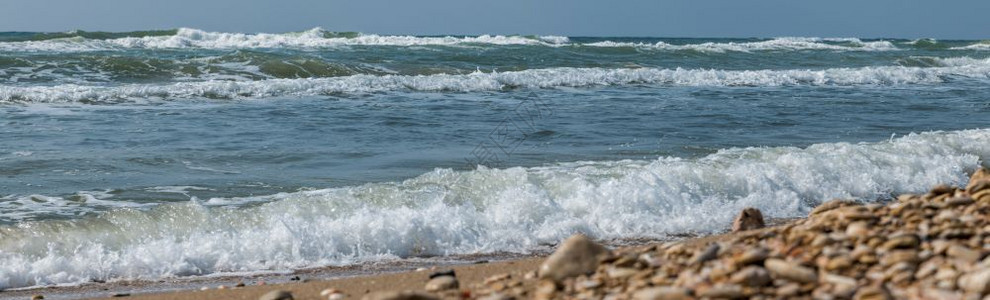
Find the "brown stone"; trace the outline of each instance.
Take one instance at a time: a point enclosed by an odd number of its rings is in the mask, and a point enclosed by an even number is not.
[[[737,266],[743,266],[753,264],[758,264],[763,262],[769,255],[769,251],[762,247],[756,247],[748,249],[741,254],[735,259]]]
[[[985,168],[981,167],[975,171],[971,176],[969,181],[969,185],[976,181],[978,181],[982,179],[986,179],[990,178],[990,170],[989,170]]]
[[[950,257],[954,258],[967,263],[974,263],[980,260],[981,255],[979,251],[973,250],[965,246],[957,244],[951,244],[946,250],[946,255]]]
[[[737,272],[731,276],[729,280],[730,282],[750,287],[758,287],[763,286],[771,282],[771,278],[768,271],[762,267],[754,266],[749,266]]]
[[[718,243],[712,243],[702,251],[698,252],[691,258],[690,263],[691,265],[701,264],[716,258],[721,247]]]
[[[638,300],[684,300],[693,299],[690,290],[680,287],[667,286],[665,287],[653,287],[640,290],[634,293],[632,298]]]
[[[976,180],[972,180],[966,187],[966,192],[972,195],[980,191],[990,188],[990,178],[981,178]]]
[[[889,292],[885,289],[881,287],[869,286],[861,288],[857,291],[853,297],[854,300],[891,300],[892,298]]]
[[[958,278],[958,286],[967,292],[984,295],[990,292],[990,268],[983,268],[985,269],[980,269],[962,276]]]
[[[747,207],[742,210],[733,221],[732,228],[732,232],[736,232],[757,229],[764,228],[765,226],[764,218],[760,210],[752,207]]]
[[[732,299],[736,299],[745,297],[742,287],[732,284],[721,283],[698,291],[698,296],[704,298]]]
[[[918,236],[914,234],[898,234],[890,237],[879,249],[885,250],[898,249],[913,249],[917,248],[920,244],[920,240]]]
[[[833,199],[835,200],[828,201],[818,206],[810,212],[809,216],[813,216],[818,215],[823,213],[840,207],[852,205],[859,205],[854,201],[838,199]]]
[[[594,272],[598,266],[599,260],[610,255],[610,251],[603,246],[591,240],[586,235],[578,234],[569,238],[562,243],[554,253],[549,256],[539,268],[539,278],[550,279],[559,282],[567,278],[588,274]]]
[[[817,275],[813,269],[779,259],[771,258],[764,262],[766,269],[775,277],[789,280],[801,283],[813,283],[818,281]]]

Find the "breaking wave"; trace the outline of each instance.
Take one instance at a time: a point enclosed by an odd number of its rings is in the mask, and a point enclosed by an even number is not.
[[[964,184],[968,174],[990,155],[990,129],[915,134],[877,143],[825,143],[807,147],[731,148],[697,159],[662,157],[654,160],[565,163],[541,167],[456,171],[440,168],[409,180],[245,198],[222,198],[146,207],[127,207],[126,199],[105,202],[119,203],[121,208],[87,218],[25,222],[0,228],[0,288],[79,283],[95,280],[142,279],[325,266],[400,257],[482,253],[505,251],[525,253],[579,231],[599,239],[660,238],[673,233],[710,233],[726,229],[734,213],[745,207],[755,207],[774,218],[802,216],[822,201],[834,198],[887,199],[898,193],[918,193],[937,183]],[[246,202],[257,203],[250,206],[231,205]]]
[[[889,66],[854,68],[837,68],[818,70],[732,70],[633,68],[553,68],[506,72],[475,72],[470,74],[406,75],[373,75],[363,74],[325,78],[273,79],[250,81],[220,81],[182,82],[170,84],[129,84],[106,86],[68,84],[52,86],[0,86],[0,102],[68,103],[77,102],[113,102],[155,99],[245,99],[274,97],[330,95],[344,93],[365,93],[395,91],[454,92],[497,91],[520,88],[584,87],[593,86],[640,84],[680,86],[826,86],[936,84],[953,77],[962,77],[983,80],[990,78],[990,59],[960,58],[931,58],[927,60],[935,67]]]

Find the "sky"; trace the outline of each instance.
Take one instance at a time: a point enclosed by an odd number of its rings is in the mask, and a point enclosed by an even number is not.
[[[589,36],[724,37],[777,37],[781,36],[895,38],[990,39],[990,0],[840,0],[820,1],[798,0],[519,0],[480,1],[476,0],[372,0],[356,1],[308,0],[0,0],[0,31],[66,31],[74,29],[96,31],[129,31],[186,27],[214,31],[255,33],[299,31],[317,27],[335,31],[355,31],[364,33],[434,35],[453,34],[517,34]]]

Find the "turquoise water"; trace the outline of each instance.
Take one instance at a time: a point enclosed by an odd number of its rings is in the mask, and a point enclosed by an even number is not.
[[[739,208],[754,205],[771,217],[800,217],[822,200],[844,196],[873,202],[942,182],[959,183],[989,156],[990,42],[970,41],[828,38],[695,39],[533,36],[393,36],[313,30],[279,34],[219,33],[180,29],[149,32],[0,33],[0,266],[0,288],[113,280],[281,270],[410,257],[506,251],[524,253],[579,231],[601,239],[660,238],[674,233],[722,231]]]

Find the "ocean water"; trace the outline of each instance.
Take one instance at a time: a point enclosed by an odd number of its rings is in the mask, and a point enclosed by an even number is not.
[[[315,30],[267,34],[223,33],[184,28],[175,30],[130,32],[0,33],[0,289],[104,281],[276,271],[417,257],[504,252],[527,253],[580,231],[599,239],[658,239],[684,233],[711,233],[725,230],[736,212],[750,205],[775,218],[801,217],[821,201],[839,197],[878,202],[940,183],[961,184],[990,154],[990,41],[971,41],[793,37],[738,39],[640,38],[539,36],[396,36]]]

